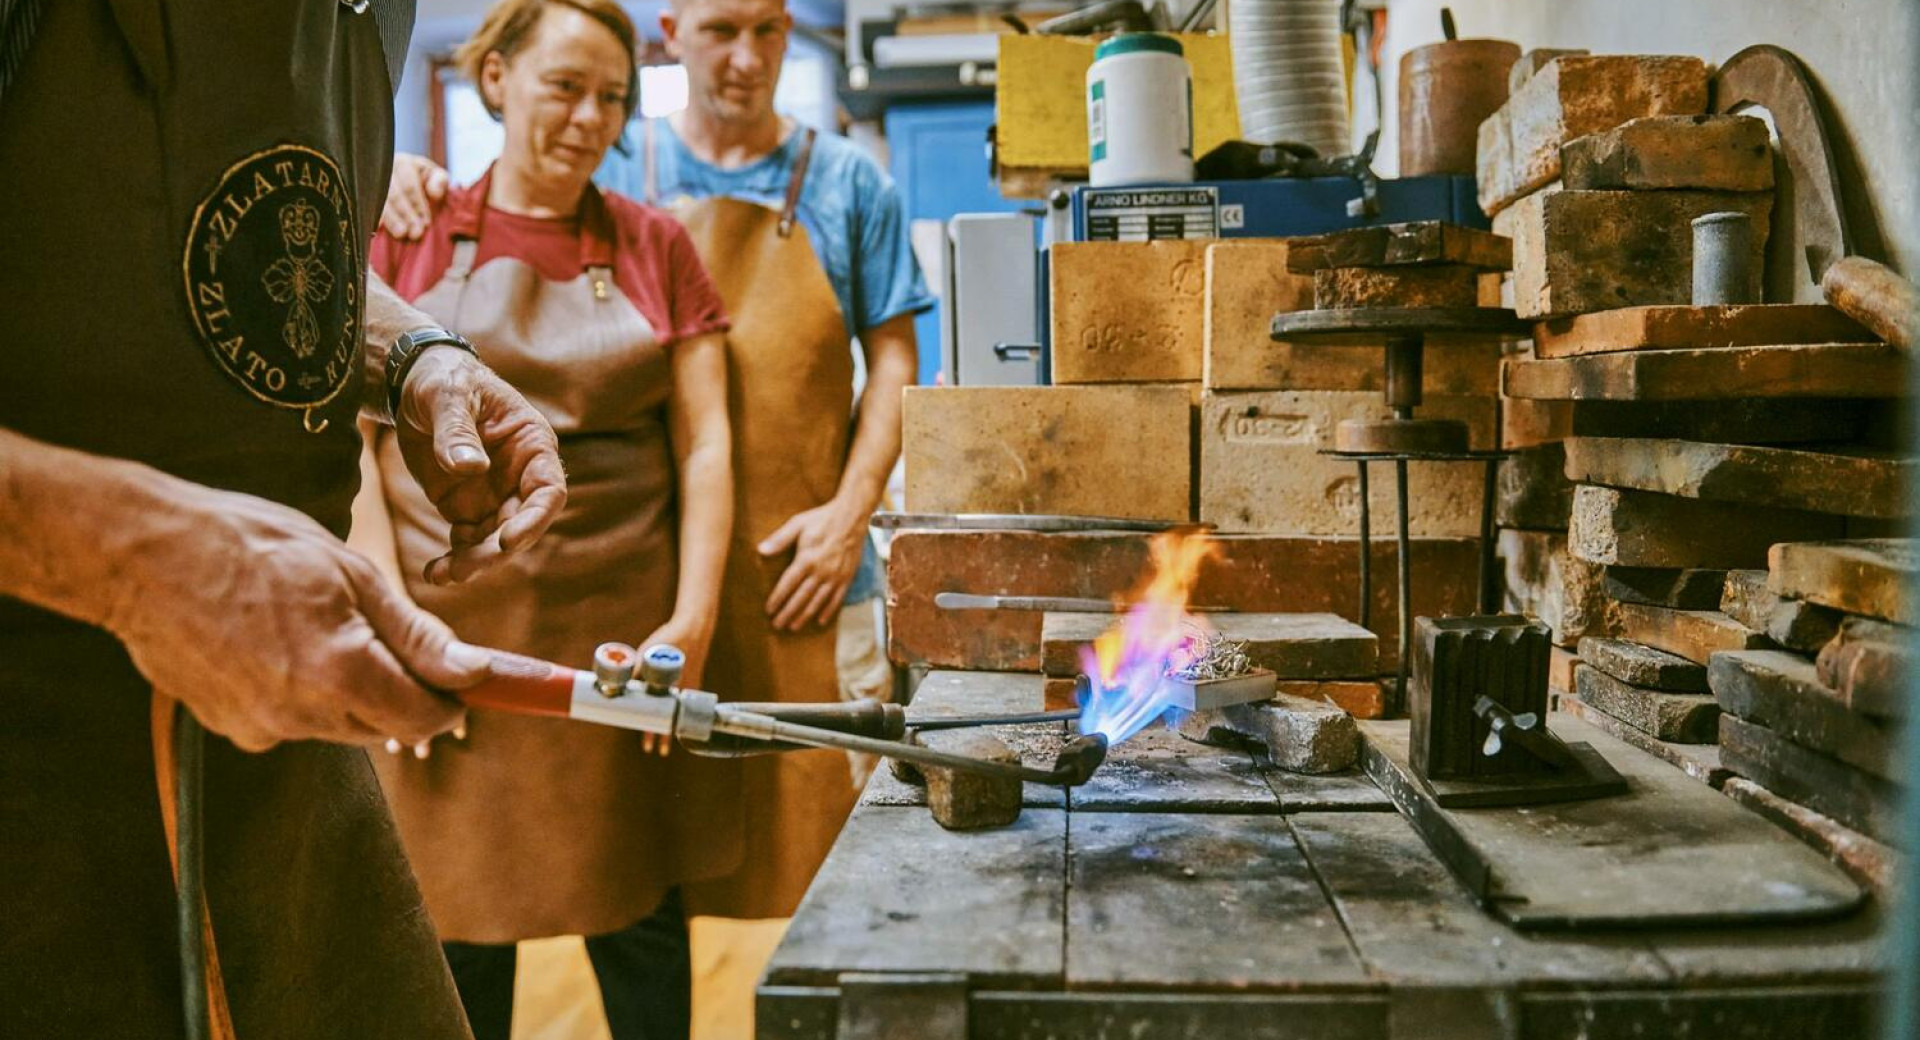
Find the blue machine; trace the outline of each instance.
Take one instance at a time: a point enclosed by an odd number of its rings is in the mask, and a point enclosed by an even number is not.
[[[1349,177],[1289,178],[1107,188],[1076,187],[1071,194],[1071,241],[1139,241],[1176,238],[1296,237],[1377,224],[1438,220],[1484,229],[1491,226],[1476,202],[1474,177],[1440,175],[1378,181],[1379,214],[1371,217],[1349,216],[1349,203],[1362,197],[1360,180]]]

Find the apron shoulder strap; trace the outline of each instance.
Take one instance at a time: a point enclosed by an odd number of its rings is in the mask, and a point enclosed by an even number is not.
[[[797,210],[817,133],[814,128],[808,127],[803,130],[798,152],[793,170],[789,180],[777,230],[780,237],[785,238],[790,236],[796,218]]]

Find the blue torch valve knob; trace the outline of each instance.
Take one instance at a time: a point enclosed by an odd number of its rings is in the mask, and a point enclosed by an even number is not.
[[[641,675],[649,693],[664,694],[677,684],[685,668],[686,656],[679,648],[666,644],[657,644],[644,651],[641,666]]]

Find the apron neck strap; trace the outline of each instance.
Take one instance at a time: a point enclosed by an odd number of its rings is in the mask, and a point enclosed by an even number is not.
[[[802,191],[817,133],[813,127],[803,129],[793,170],[789,180],[777,230],[781,238],[789,237],[793,228]]]
[[[445,277],[465,281],[471,273],[477,250],[477,239],[461,237],[453,240],[452,258],[446,273]]]
[[[657,117],[643,120],[642,143],[643,201],[651,206],[658,206],[658,182],[655,150]]]

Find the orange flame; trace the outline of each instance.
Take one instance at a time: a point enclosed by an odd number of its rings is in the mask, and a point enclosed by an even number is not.
[[[1189,664],[1196,640],[1210,628],[1186,610],[1203,563],[1221,558],[1221,548],[1201,530],[1177,529],[1155,537],[1150,544],[1151,570],[1144,584],[1120,602],[1131,603],[1123,619],[1097,637],[1082,663],[1093,685],[1086,705],[1082,709],[1081,732],[1101,732],[1116,744],[1160,716],[1169,704],[1162,690],[1164,676]]]

